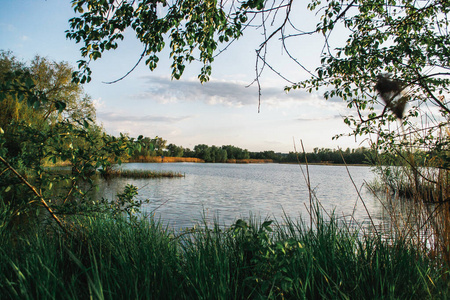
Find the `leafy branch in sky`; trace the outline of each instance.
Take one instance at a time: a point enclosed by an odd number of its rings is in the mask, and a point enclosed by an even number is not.
[[[172,62],[172,78],[179,79],[187,64],[196,59],[203,64],[199,77],[201,82],[208,81],[215,55],[219,55],[218,45],[241,37],[247,28],[256,28],[262,32],[263,41],[256,49],[255,81],[261,92],[260,77],[267,68],[289,82],[285,90],[301,89],[322,92],[326,99],[342,99],[356,114],[344,117],[344,122],[351,127],[354,135],[369,136],[377,147],[384,150],[403,147],[407,145],[431,151],[447,147],[447,127],[450,110],[448,99],[450,43],[448,28],[449,1],[377,0],[368,1],[356,0],[312,0],[306,3],[282,0],[264,1],[234,1],[220,2],[208,0],[152,1],[72,1],[74,9],[81,15],[70,20],[70,28],[67,32],[68,37],[84,44],[80,52],[85,59],[80,61],[75,77],[78,82],[90,81],[89,62],[100,58],[103,52],[117,47],[126,29],[132,29],[145,48],[142,56],[151,70],[157,67],[158,54],[165,46],[166,42],[170,43]],[[271,64],[268,58],[270,44],[278,42],[299,72],[309,77],[298,80],[288,79],[284,73]],[[320,57],[320,65],[314,70],[308,69],[305,59],[294,44],[300,45],[311,36],[321,37],[324,42]],[[381,95],[379,88],[383,79],[387,82],[398,84],[402,88],[395,93]],[[303,17],[301,13],[317,21],[314,28],[299,28],[296,19]]]
[[[207,81],[211,73],[211,64],[214,60],[214,54],[219,43],[228,42],[242,35],[242,24],[246,22],[247,18],[244,8],[262,8],[262,1],[249,1],[243,4],[239,8],[212,0],[201,1],[195,0],[182,0],[171,3],[165,0],[149,1],[114,1],[76,0],[71,2],[75,11],[81,16],[70,19],[70,28],[67,32],[67,37],[76,41],[85,43],[80,52],[85,59],[79,61],[79,71],[75,73],[76,82],[84,83],[91,81],[90,61],[100,58],[103,52],[117,48],[120,41],[124,39],[124,30],[129,29],[134,31],[137,39],[143,44],[144,50],[139,61],[145,58],[146,65],[152,70],[156,68],[159,61],[158,55],[166,46],[166,42],[170,42],[170,55],[172,59],[172,78],[179,79],[182,74],[186,65],[196,59],[204,64],[198,77],[201,82]]]
[[[425,2],[404,0],[404,1],[330,1],[323,11],[322,22],[317,25],[317,31],[328,37],[341,25],[341,31],[348,33],[347,39],[333,49],[328,43],[321,59],[321,65],[316,71],[316,76],[287,88],[305,88],[311,91],[315,89],[325,89],[325,99],[340,98],[347,102],[347,107],[356,109],[357,115],[345,118],[345,122],[352,126],[354,135],[375,134],[380,145],[402,142],[404,137],[408,137],[408,143],[426,147],[429,143],[437,145],[436,135],[447,125],[449,110],[448,101],[449,67],[449,56],[448,19],[449,5],[448,1],[429,1]],[[387,103],[382,94],[376,92],[375,88],[383,78],[401,84],[402,90],[391,101],[401,101],[408,107],[400,114]],[[399,131],[394,130],[397,118],[402,124]],[[313,1],[310,7],[315,9],[319,2]]]

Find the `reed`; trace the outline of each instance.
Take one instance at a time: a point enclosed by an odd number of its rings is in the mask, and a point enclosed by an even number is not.
[[[164,178],[185,177],[185,175],[178,172],[168,171],[163,171],[141,170],[124,170],[119,169],[115,170],[109,170],[105,176],[105,177],[110,178],[115,178],[119,177],[126,178]]]
[[[253,218],[238,220],[231,226],[220,226],[218,219],[211,225],[204,223],[183,232],[175,232],[150,217],[131,223],[124,218],[113,218],[103,215],[92,217],[77,217],[71,220],[68,235],[49,227],[33,226],[19,238],[14,238],[14,234],[5,235],[0,242],[0,299],[85,299],[90,298],[145,299],[289,299],[352,298],[356,299],[395,298],[446,298],[450,293],[445,269],[419,248],[405,239],[385,240],[379,236],[362,234],[332,217],[327,221],[318,213],[313,227],[305,226],[303,222],[286,219],[281,223]]]

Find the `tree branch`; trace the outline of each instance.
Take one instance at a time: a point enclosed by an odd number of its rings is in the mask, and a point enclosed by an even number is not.
[[[113,81],[108,82],[104,82],[102,83],[109,84],[113,84],[118,82],[122,80],[127,77],[130,73],[134,71],[135,69],[140,63],[144,57],[148,48],[146,44],[145,48],[136,64],[134,65],[132,69],[127,72],[124,76],[120,77],[120,78]]]
[[[9,169],[27,186],[40,200],[40,201],[50,214],[62,230],[66,233],[68,233],[66,229],[63,225],[61,221],[59,219],[53,212],[41,195],[26,179],[11,166],[4,158],[0,156],[0,162],[1,162]]]
[[[434,101],[437,105],[441,107],[442,109],[448,113],[450,113],[450,109],[443,104],[432,92],[427,85],[422,79],[426,77],[422,77],[419,73],[417,73],[419,77],[418,82],[421,87],[425,89],[425,90],[428,94]]]

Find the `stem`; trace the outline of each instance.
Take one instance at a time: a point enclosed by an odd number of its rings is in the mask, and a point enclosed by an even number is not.
[[[378,232],[374,222],[368,209],[361,195],[359,190],[356,185],[352,177],[348,168],[348,166],[343,156],[342,151],[338,152],[340,153],[342,159],[348,175],[357,193],[358,197],[361,201],[365,209],[373,228],[377,236],[380,236]]]
[[[56,216],[43,198],[41,194],[37,191],[35,187],[30,184],[26,179],[11,166],[4,158],[0,156],[0,161],[9,169],[26,185],[27,185],[40,200],[40,201],[47,210],[52,217],[60,227],[65,233],[68,233],[66,229],[62,223],[57,216]]]

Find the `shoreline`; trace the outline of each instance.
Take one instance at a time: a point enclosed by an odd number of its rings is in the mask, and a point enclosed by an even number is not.
[[[268,163],[281,164],[289,164],[312,165],[337,166],[344,166],[348,165],[355,166],[371,166],[368,164],[346,164],[342,163],[322,162],[316,162],[307,164],[303,162],[300,163],[296,162],[276,162],[271,159],[228,159],[227,161],[221,163],[242,164],[264,164]],[[206,162],[201,159],[189,157],[167,157],[155,156],[153,157],[148,157],[137,159],[131,159],[126,161],[125,163],[181,163],[185,162],[202,163],[217,163],[215,162]]]
[[[305,162],[297,163],[299,162],[277,162],[270,159],[229,159],[223,163],[236,164],[265,164],[269,163],[280,164],[313,165],[336,166],[370,166],[370,164],[346,164],[342,163],[322,162],[318,162],[310,163],[306,164]],[[129,159],[122,162],[125,163],[183,163],[187,162],[194,163],[217,163],[215,162],[206,162],[202,159],[191,157],[167,157],[155,156],[153,157],[145,157],[137,159]],[[72,165],[68,162],[58,162],[54,164],[45,164],[44,167],[64,167]]]

